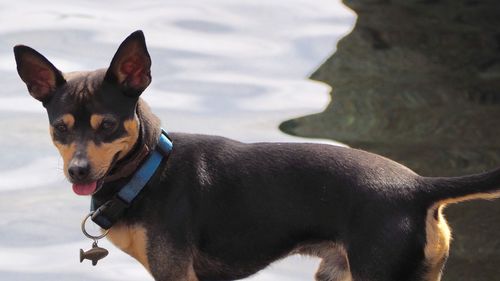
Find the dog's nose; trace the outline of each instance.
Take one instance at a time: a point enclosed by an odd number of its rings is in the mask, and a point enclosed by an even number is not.
[[[88,160],[80,158],[76,158],[71,161],[68,168],[68,172],[70,176],[73,180],[83,180],[89,175],[90,171],[90,165]]]

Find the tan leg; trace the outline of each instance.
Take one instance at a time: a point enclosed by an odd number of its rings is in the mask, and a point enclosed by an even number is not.
[[[442,274],[442,270],[446,261],[446,259],[445,257],[442,261],[436,264],[432,265],[427,265],[427,268],[428,270],[424,277],[423,281],[440,281],[441,279]]]
[[[107,236],[107,237],[112,243],[123,251],[130,255],[137,260],[150,272],[151,272],[147,256],[147,244],[148,240],[147,236],[147,232],[145,228],[139,225],[131,225],[117,224],[111,228]]]
[[[423,281],[441,281],[442,270],[448,257],[451,237],[451,232],[443,215],[442,211],[445,205],[437,204],[429,208],[426,220],[426,245],[424,250],[425,256],[425,265],[427,269],[426,273],[424,276]]]
[[[130,254],[144,264],[156,281],[199,281],[193,267],[190,251],[185,249],[174,248],[166,236],[158,235],[154,233],[148,233],[144,228],[132,227],[126,227],[115,229],[114,237],[110,237],[112,241],[126,252]]]

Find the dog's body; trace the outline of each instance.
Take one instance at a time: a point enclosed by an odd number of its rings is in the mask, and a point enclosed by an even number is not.
[[[318,144],[265,143],[246,144],[219,137],[187,134],[170,134],[174,148],[124,215],[111,229],[108,238],[120,248],[140,261],[157,280],[232,280],[246,277],[264,268],[277,259],[296,253],[317,256],[323,259],[315,279],[322,281],[438,281],[447,257],[451,233],[441,211],[446,204],[472,199],[498,197],[500,188],[500,170],[459,178],[426,178],[391,160],[359,150]],[[136,31],[122,43],[108,70],[63,75],[47,59],[28,47],[18,46],[15,50],[19,73],[33,96],[43,102],[48,111],[52,137],[65,162],[65,171],[77,194],[91,194],[99,205],[112,198],[132,176],[130,164],[136,169],[143,158],[143,146],[153,150],[160,133],[158,120],[139,97],[150,81],[149,68],[151,64],[142,33]]]

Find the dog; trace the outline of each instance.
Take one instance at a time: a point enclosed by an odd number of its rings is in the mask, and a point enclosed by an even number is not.
[[[52,140],[64,160],[64,173],[78,195],[91,195],[95,209],[109,213],[105,223],[93,217],[102,226],[109,229],[108,240],[139,261],[157,281],[234,280],[250,276],[277,260],[292,254],[312,255],[322,259],[315,276],[317,281],[439,281],[449,252],[450,230],[443,215],[443,208],[448,204],[475,199],[491,199],[500,197],[500,169],[480,174],[458,177],[422,177],[402,165],[381,156],[355,149],[322,144],[290,143],[244,143],[217,136],[180,133],[167,134],[174,147],[159,150],[160,143],[168,136],[161,129],[159,120],[140,97],[151,81],[151,60],[142,31],[135,31],[122,42],[107,69],[85,72],[62,73],[42,55],[30,47],[19,45],[14,47],[18,73],[27,86],[29,93],[46,107]],[[116,199],[153,152],[161,156],[146,183],[127,203]]]

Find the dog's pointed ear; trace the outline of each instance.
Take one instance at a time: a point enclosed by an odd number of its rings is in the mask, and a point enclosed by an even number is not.
[[[27,46],[21,45],[14,46],[14,51],[18,74],[27,86],[29,93],[36,99],[44,103],[48,101],[56,88],[60,86],[66,82],[61,72],[46,58],[35,50]]]
[[[147,49],[144,35],[142,31],[139,30],[134,32],[125,39],[119,47],[111,62],[110,66],[107,71],[105,79],[109,82],[117,84],[123,89],[125,94],[134,97],[138,97],[147,87],[151,81],[151,59]]]

